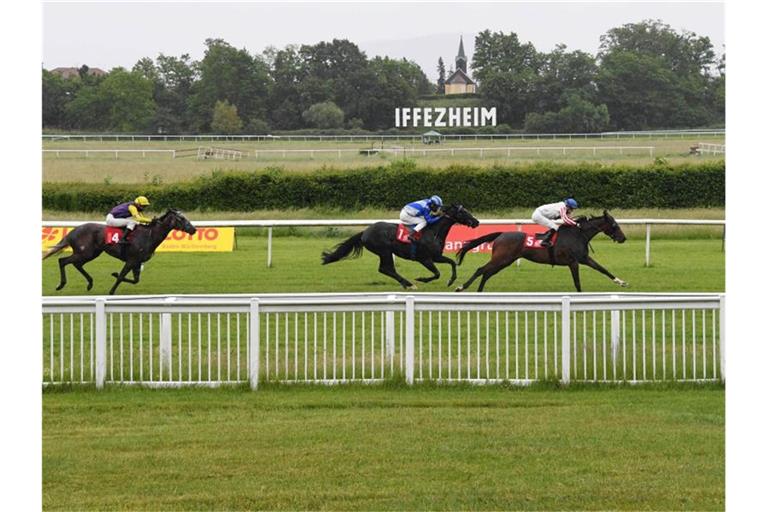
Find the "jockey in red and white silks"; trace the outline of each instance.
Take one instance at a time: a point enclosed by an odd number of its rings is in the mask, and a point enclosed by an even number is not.
[[[577,225],[576,221],[571,217],[572,210],[578,208],[577,202],[573,198],[569,198],[562,201],[540,206],[532,213],[532,220],[538,224],[549,229],[542,241],[542,246],[549,246],[551,237],[558,229],[560,225],[565,224],[575,226]]]

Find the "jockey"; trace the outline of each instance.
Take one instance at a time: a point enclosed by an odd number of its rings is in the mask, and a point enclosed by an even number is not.
[[[106,224],[109,226],[124,228],[124,235],[127,235],[129,230],[133,230],[137,224],[148,224],[152,220],[141,213],[150,203],[145,196],[138,196],[134,201],[130,202],[122,203],[113,208],[106,216]],[[121,243],[127,243],[127,236],[123,236]]]
[[[434,195],[429,198],[412,202],[407,204],[400,212],[400,220],[410,229],[409,240],[415,241],[415,234],[424,229],[427,225],[438,221],[442,213],[441,209],[443,204],[442,200],[438,195]]]
[[[549,228],[541,242],[542,247],[548,247],[552,244],[550,240],[561,224],[577,226],[577,222],[570,216],[571,212],[579,206],[574,198],[568,198],[563,201],[539,206],[533,213],[532,220],[542,226]],[[560,220],[560,223],[556,223],[555,220]]]

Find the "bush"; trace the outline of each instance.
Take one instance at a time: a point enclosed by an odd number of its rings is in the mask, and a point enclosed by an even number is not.
[[[584,205],[597,208],[682,208],[723,206],[725,201],[725,165],[723,161],[676,165],[662,163],[641,167],[589,163],[571,164],[541,162],[530,165],[481,168],[464,165],[455,165],[442,169],[421,168],[413,160],[400,160],[391,164],[365,168],[299,173],[272,169],[255,172],[221,172],[186,183],[137,185],[45,183],[43,187],[43,209],[105,212],[118,203],[142,194],[149,196],[157,211],[169,207],[209,210],[251,210],[329,207],[334,208],[399,208],[411,200],[437,194],[450,203],[460,203],[471,209],[482,210],[535,206],[573,195]]]

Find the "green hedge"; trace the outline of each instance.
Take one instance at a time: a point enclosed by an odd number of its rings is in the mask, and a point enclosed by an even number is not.
[[[70,211],[108,211],[113,205],[141,194],[148,196],[157,210],[169,207],[192,210],[232,210],[236,211],[323,207],[358,207],[399,208],[407,202],[438,193],[447,203],[461,203],[470,209],[481,210],[534,206],[574,195],[582,205],[594,208],[678,208],[724,206],[725,200],[725,165],[723,160],[671,166],[663,163],[644,167],[635,167],[619,165],[538,163],[524,166],[501,166],[485,168],[457,165],[442,169],[425,168],[407,160],[380,167],[343,170],[326,170],[309,173],[287,172],[277,169],[254,172],[220,172],[185,183],[162,185],[144,185],[61,183],[43,184],[43,209]]]

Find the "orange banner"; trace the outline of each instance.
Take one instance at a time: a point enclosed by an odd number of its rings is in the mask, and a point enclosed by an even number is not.
[[[157,252],[231,252],[234,248],[234,239],[235,227],[203,227],[198,229],[193,236],[177,230],[172,231],[158,248]],[[75,227],[42,227],[42,250],[44,251],[54,246]]]

